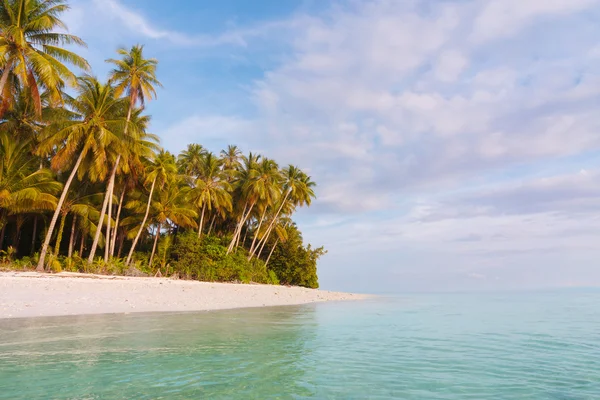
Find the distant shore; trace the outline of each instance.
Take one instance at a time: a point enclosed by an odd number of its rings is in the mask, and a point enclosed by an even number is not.
[[[162,278],[141,278],[61,273],[57,274],[42,274],[30,272],[0,272],[0,318],[12,318],[116,313],[187,311],[201,311],[253,307],[295,305],[331,301],[361,300],[369,297],[365,295],[324,291],[295,287],[244,284],[210,283]]]

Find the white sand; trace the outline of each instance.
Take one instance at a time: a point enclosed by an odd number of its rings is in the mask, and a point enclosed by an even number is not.
[[[294,305],[328,301],[357,300],[368,297],[363,295],[331,292],[294,287],[231,284],[176,280],[161,278],[145,278],[113,277],[64,273],[58,274],[44,274],[17,272],[0,272],[0,318],[10,318],[115,313],[213,310],[252,307]]]

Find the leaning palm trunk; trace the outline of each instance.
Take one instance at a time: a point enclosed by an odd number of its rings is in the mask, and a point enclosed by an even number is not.
[[[263,242],[262,247],[259,241],[257,248],[260,246],[261,248],[261,252],[267,240],[269,235],[273,228],[273,225],[278,218],[282,210],[285,203],[291,192],[291,190],[288,190],[277,212],[267,228],[267,232],[263,238],[262,240]],[[255,255],[256,247],[253,252],[251,249],[251,252],[249,260]],[[258,254],[260,255],[260,251]]]
[[[102,228],[106,211],[108,204],[108,198],[109,197],[105,196],[102,207],[99,221],[96,230],[93,243],[90,252],[88,259],[88,264],[92,264],[98,244],[100,236],[102,232]]]
[[[260,220],[250,248],[250,254],[248,258],[249,262],[252,258],[255,250],[256,240],[259,234],[260,234],[260,230],[262,226],[266,212],[267,208],[265,206],[265,209],[262,215]]]
[[[60,247],[64,230],[65,223],[66,221],[66,214],[61,215],[61,219],[57,236],[55,244],[54,253],[55,256],[58,256],[60,249]]]
[[[41,250],[37,268],[37,272],[43,272],[45,268],[45,259],[48,249],[51,238],[63,204],[66,198],[68,191],[73,180],[88,149],[84,149],[80,154],[72,171],[64,186],[63,191],[59,200],[55,211],[49,226],[48,231]]]
[[[123,189],[120,198],[115,222],[115,226],[113,232],[113,236],[111,240],[110,249],[110,258],[114,257],[115,246],[117,238],[118,229],[119,225],[120,217],[121,212],[125,194],[125,189]]]
[[[243,227],[250,215],[252,211],[255,204],[255,202],[253,202],[250,207],[246,214],[242,216],[242,219],[241,219],[236,232],[232,241],[230,244],[227,254],[231,253],[236,246],[238,245],[240,237],[241,237],[241,232]]]
[[[153,193],[155,186],[156,180],[157,178],[155,177],[152,184],[149,196],[146,210],[145,215],[139,229],[137,234],[134,240],[126,261],[126,265],[129,265],[134,252],[138,241],[143,231],[149,214]]]
[[[269,255],[265,263],[265,269],[268,266],[270,259],[279,242],[279,238],[278,238],[275,243],[269,254]]]
[[[114,186],[117,169],[122,155],[118,155],[110,178],[108,187],[107,191],[107,195],[109,199],[108,208],[108,216],[106,232],[106,237],[104,261],[107,263],[109,258],[111,238],[111,227],[112,209],[112,205]],[[125,128],[125,133],[127,130]]]
[[[201,237],[202,233],[204,218],[206,205],[203,205],[200,222],[199,224],[198,237],[199,238]]]
[[[76,222],[77,218],[74,214],[73,218],[69,243],[68,253],[68,257],[71,258],[74,250],[75,240],[76,226]]]
[[[247,201],[244,206],[244,208],[242,212],[242,215],[239,222],[234,231],[234,234],[231,242],[228,248],[227,254],[229,254],[232,250],[235,243],[238,230],[241,224],[241,222],[245,214],[247,207]]]
[[[160,234],[161,226],[160,222],[157,226],[156,235],[155,233],[155,238],[151,255],[149,262],[149,268],[153,267],[152,266],[153,260],[155,254],[158,241]],[[160,271],[160,266],[159,269]]]
[[[260,257],[266,244],[267,243],[271,233],[274,228],[274,225],[271,225],[270,228],[268,228],[263,239],[262,246],[261,244],[260,248],[256,254],[257,257]]]

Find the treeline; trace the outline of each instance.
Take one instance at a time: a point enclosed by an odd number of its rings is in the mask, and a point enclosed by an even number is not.
[[[102,82],[92,75],[87,61],[64,46],[85,44],[81,38],[61,32],[66,29],[59,17],[69,8],[64,0],[7,0],[0,3],[0,247],[3,261],[17,267],[36,267],[38,271],[62,270],[127,274],[165,274],[200,280],[276,283],[317,287],[316,262],[325,251],[304,246],[301,235],[291,218],[296,208],[309,205],[314,197],[314,181],[294,165],[281,167],[272,159],[253,153],[245,155],[234,145],[216,154],[197,144],[191,144],[177,156],[163,150],[156,135],[149,133],[150,116],[145,113],[144,103],[156,98],[156,89],[161,85],[156,75],[158,60],[145,57],[143,45],[119,50],[116,58],[107,60],[112,66],[108,79]],[[79,76],[72,71],[73,67],[83,71]]]

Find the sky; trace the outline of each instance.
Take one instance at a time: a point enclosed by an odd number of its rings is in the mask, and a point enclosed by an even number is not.
[[[320,284],[325,289],[373,292],[484,290],[600,286],[600,16],[600,0],[219,0],[71,0],[71,10],[64,16],[71,32],[82,37],[89,46],[80,52],[90,61],[97,76],[105,77],[110,67],[103,60],[114,56],[118,47],[144,43],[146,55],[160,59],[158,75],[164,86],[147,108],[153,118],[152,132],[160,135],[164,147],[176,153],[195,141],[216,152],[230,144],[274,158],[281,164],[296,164],[316,180],[318,200],[295,216],[307,242],[329,250],[319,263]]]

